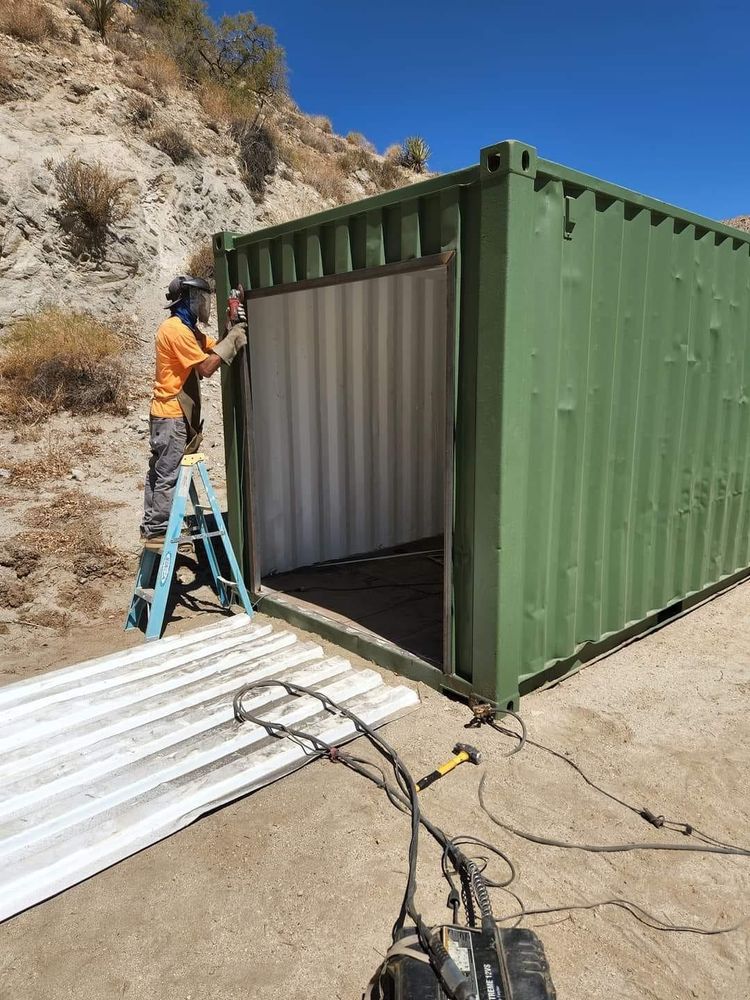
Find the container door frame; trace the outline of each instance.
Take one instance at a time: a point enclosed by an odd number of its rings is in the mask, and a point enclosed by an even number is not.
[[[456,307],[457,251],[449,251],[403,261],[355,270],[349,272],[248,290],[245,295],[250,330],[249,337],[253,336],[251,310],[254,299],[395,275],[402,275],[429,269],[444,268],[446,280],[446,331],[444,510],[443,637],[442,674],[453,674],[454,649],[453,644],[453,544],[455,509],[456,376],[458,343]],[[273,600],[274,591],[262,586],[260,570],[260,540],[257,512],[255,440],[251,361],[249,348],[245,353],[241,397],[244,425],[243,461],[248,488],[243,505],[244,525],[250,574],[249,583],[254,599]],[[347,627],[362,632],[369,631],[353,623]],[[420,659],[413,654],[404,651],[411,659]],[[436,669],[434,665],[424,661],[426,666]]]

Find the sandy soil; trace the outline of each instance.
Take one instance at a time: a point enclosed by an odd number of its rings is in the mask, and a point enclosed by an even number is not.
[[[372,786],[335,764],[320,762],[228,807],[86,882],[8,921],[0,929],[0,996],[17,998],[116,998],[301,1000],[321,995],[349,1000],[358,997],[385,949],[404,882],[407,825]],[[750,678],[750,585],[745,584],[553,689],[525,697],[522,708],[533,737],[573,754],[590,774],[625,797],[672,817],[685,819],[721,838],[748,843],[748,706]],[[466,733],[467,709],[423,687],[419,712],[387,727],[388,736],[417,774],[447,756],[455,740],[469,738],[487,754],[483,768],[465,765],[424,793],[423,808],[450,832],[470,832],[499,844],[518,865],[516,888],[529,908],[624,896],[675,923],[721,926],[747,916],[750,873],[745,859],[671,853],[599,855],[533,846],[498,829],[479,809],[476,794],[482,770],[489,772],[489,800],[498,813],[524,829],[592,842],[671,839],[587,788],[570,769],[531,749],[504,760],[509,743],[489,729]],[[711,938],[649,930],[621,911],[608,909],[528,919],[543,937],[560,999],[676,1000],[750,997],[748,928]],[[0,681],[77,661],[138,641],[121,633],[119,621],[63,636],[0,654]],[[419,902],[431,921],[447,919],[437,853],[426,842],[419,870]],[[512,913],[517,904],[503,893],[495,893],[496,913]],[[184,611],[170,630],[193,626],[197,620]]]

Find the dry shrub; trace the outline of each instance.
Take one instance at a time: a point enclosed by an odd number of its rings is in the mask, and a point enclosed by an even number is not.
[[[146,127],[152,125],[155,118],[156,112],[156,108],[152,100],[147,96],[143,94],[134,94],[129,97],[128,102],[128,117],[131,122],[139,127]]]
[[[340,170],[346,175],[350,175],[355,173],[361,169],[371,170],[375,157],[368,151],[361,147],[351,146],[347,151],[337,157]]]
[[[61,204],[62,226],[73,238],[75,251],[86,250],[101,252],[111,226],[122,219],[129,213],[131,206],[126,194],[128,181],[116,178],[107,166],[98,161],[88,164],[72,154],[53,168]]]
[[[113,31],[108,37],[108,43],[110,48],[123,55],[132,62],[143,59],[146,49],[144,41],[137,36],[125,31]]]
[[[331,119],[324,115],[312,115],[310,119],[311,124],[320,130],[330,135],[333,131]]]
[[[347,142],[354,146],[358,147],[370,153],[375,153],[375,146],[361,133],[352,131],[347,134],[346,138]]]
[[[311,127],[306,126],[301,129],[300,136],[301,142],[307,146],[323,154],[329,154],[332,149],[332,144],[330,138]]]
[[[216,123],[220,122],[229,123],[238,110],[232,92],[217,82],[211,81],[203,81],[197,91],[197,98],[204,112],[211,121]]]
[[[166,125],[153,132],[150,140],[153,145],[166,153],[175,164],[183,163],[195,154],[195,148],[183,130],[174,126]]]
[[[375,182],[381,190],[391,190],[405,185],[410,182],[398,164],[391,158],[387,158],[381,161],[374,159],[368,168]]]
[[[195,248],[187,259],[185,265],[185,273],[195,277],[199,277],[209,281],[213,281],[215,276],[214,258],[211,240],[203,242]]]
[[[400,144],[396,143],[388,146],[383,155],[386,160],[398,163],[401,157],[402,149]]]
[[[179,87],[182,82],[182,76],[179,67],[173,58],[163,51],[155,51],[147,54],[139,61],[139,68],[143,77],[151,82],[158,92],[163,93],[169,89]]]
[[[41,555],[59,552],[63,554],[76,551],[94,551],[86,544],[80,545],[80,538],[75,537],[78,531],[90,531],[95,534],[97,529],[96,515],[103,511],[123,507],[124,503],[106,501],[86,493],[81,489],[68,488],[57,492],[52,500],[26,511],[23,517],[24,523],[35,530],[33,534],[37,541],[35,546],[31,546],[27,537],[20,537],[18,542],[28,550]]]
[[[267,125],[254,123],[241,119],[235,119],[231,126],[231,133],[238,145],[240,166],[243,180],[251,192],[260,197],[264,194],[268,177],[276,172],[279,159],[277,136]]]
[[[303,182],[312,187],[326,199],[339,204],[344,202],[347,198],[348,192],[345,175],[341,171],[337,161],[314,155],[310,155],[302,159],[299,169]]]
[[[69,475],[71,467],[69,452],[49,442],[44,452],[32,458],[5,465],[10,473],[10,483],[26,488],[35,488],[47,482],[51,479],[58,479]]]
[[[35,0],[2,0],[0,7],[0,31],[28,43],[37,44],[47,38],[57,34],[56,22],[50,14],[45,5]]]
[[[119,355],[123,352],[120,338],[107,326],[89,315],[57,309],[48,309],[17,321],[11,328],[5,342],[6,349],[0,360],[0,407],[7,416],[25,418],[28,413],[37,413],[41,406],[46,413],[65,410],[78,414],[107,412],[122,415],[127,412],[127,373]],[[71,467],[67,459],[66,472]]]
[[[157,95],[156,89],[151,81],[137,74],[130,72],[121,77],[123,84],[130,89],[141,93],[152,98]]]
[[[68,11],[76,15],[89,30],[96,31],[96,26],[92,9],[84,0],[69,0],[66,6]]]
[[[54,556],[73,557],[73,569],[79,580],[110,575],[119,575],[126,569],[126,561],[123,555],[105,539],[97,516],[103,511],[121,507],[125,504],[106,501],[90,495],[79,489],[68,489],[59,491],[50,502],[27,511],[23,519],[31,530],[22,532],[13,539],[14,543],[35,557]]]

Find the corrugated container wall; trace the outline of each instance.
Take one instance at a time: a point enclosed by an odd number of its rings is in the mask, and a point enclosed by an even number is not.
[[[406,262],[441,263],[448,267],[454,347],[451,413],[453,447],[450,648],[444,675],[407,657],[373,657],[459,691],[475,690],[504,704],[516,703],[518,694],[687,606],[692,599],[744,572],[750,562],[748,398],[750,394],[750,250],[746,234],[538,158],[533,147],[513,140],[484,149],[476,167],[248,236],[223,233],[216,237],[217,297],[222,311],[229,286],[241,280],[253,292],[281,285],[310,287],[340,275],[387,273]],[[249,582],[258,583],[253,554],[250,475],[253,438],[241,368],[223,379],[231,533],[244,557]]]

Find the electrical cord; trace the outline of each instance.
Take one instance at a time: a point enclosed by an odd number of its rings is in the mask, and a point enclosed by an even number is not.
[[[518,714],[507,709],[500,709],[495,702],[471,699],[470,703],[474,716],[467,729],[486,724],[496,731],[519,741],[518,745],[506,756],[511,756],[528,745],[554,756],[570,767],[591,787],[609,799],[644,819],[657,829],[665,829],[696,838],[701,844],[634,842],[616,845],[598,845],[574,843],[546,837],[523,831],[498,819],[491,811],[485,801],[486,771],[480,781],[478,792],[480,806],[494,823],[516,836],[541,845],[599,853],[613,853],[637,850],[666,850],[729,855],[750,857],[750,850],[718,839],[700,830],[690,823],[668,819],[644,807],[640,808],[626,801],[598,784],[570,757],[529,737],[525,724]],[[499,710],[515,718],[522,727],[520,735],[495,722],[495,713]]]
[[[591,910],[607,906],[619,907],[629,913],[646,926],[658,931],[688,933],[706,936],[715,936],[738,930],[746,921],[741,921],[733,925],[719,928],[704,928],[687,925],[676,925],[657,917],[650,913],[638,904],[626,899],[612,898],[589,903],[573,904],[551,907],[528,909],[522,905],[522,909],[517,913],[504,916],[496,919],[495,923],[500,924],[506,921],[531,916],[573,911]]]
[[[691,852],[739,856],[750,856],[750,851],[741,848],[710,843],[691,844],[685,843],[632,842],[618,844],[595,844],[568,842],[524,831],[500,820],[491,810],[485,800],[485,787],[487,775],[485,771],[480,781],[478,791],[479,802],[482,809],[495,824],[513,835],[533,843],[565,849],[581,850],[592,853],[616,853],[642,850]]]

